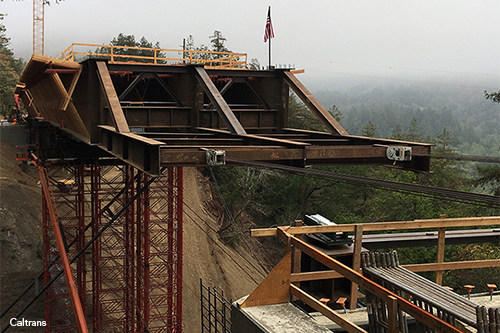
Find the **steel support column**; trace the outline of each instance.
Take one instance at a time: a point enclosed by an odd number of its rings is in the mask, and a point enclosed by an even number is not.
[[[85,187],[82,163],[68,166],[46,166],[47,174],[52,190],[54,200],[58,213],[58,222],[68,259],[75,255],[85,245],[85,230],[86,226],[85,205]],[[69,294],[65,278],[61,277],[45,292],[45,312],[48,332],[78,332],[78,327],[75,321]],[[44,198],[42,203],[43,215],[44,282],[48,282],[63,268],[53,229],[49,221],[49,209],[48,204]],[[83,314],[86,314],[86,300],[87,296],[85,255],[82,255],[73,267],[77,270],[72,274],[76,275],[75,283],[78,291],[78,296],[82,305]]]
[[[183,167],[176,167],[177,181],[177,192],[176,196],[177,206],[176,210],[177,214],[177,226],[175,236],[177,239],[177,247],[176,251],[177,257],[176,272],[177,270],[177,280],[175,284],[176,288],[176,305],[173,309],[175,310],[176,314],[176,320],[175,327],[177,333],[182,333],[182,306],[183,282],[182,278],[183,266],[183,200]]]
[[[92,247],[92,263],[93,267],[92,272],[92,307],[93,323],[92,327],[94,332],[99,332],[102,325],[102,314],[99,300],[100,296],[100,270],[94,268],[100,266],[100,250],[99,241],[95,241]],[[95,164],[90,165],[91,189],[91,196],[92,236],[95,237],[99,230],[100,221],[99,196],[99,181],[100,177],[99,166]]]
[[[85,246],[86,240],[85,233],[86,235],[86,223],[85,194],[84,164],[80,164],[75,167],[75,174],[76,184],[75,184],[77,192],[76,197],[76,216],[78,223],[78,232],[76,240],[76,254]],[[87,281],[86,256],[84,252],[79,258],[77,262],[77,285],[79,292],[80,299],[84,315],[87,316]]]
[[[135,306],[134,302],[135,294],[135,285],[134,281],[135,275],[135,269],[136,265],[135,260],[136,256],[135,251],[135,244],[134,240],[135,236],[135,229],[136,225],[134,216],[135,208],[135,202],[126,212],[124,230],[125,238],[125,279],[127,287],[125,293],[125,312],[126,320],[124,332],[134,332],[135,328],[134,326],[135,320]],[[126,187],[125,196],[125,202],[129,202],[132,198],[135,190],[134,175],[134,168],[130,166],[125,166]]]

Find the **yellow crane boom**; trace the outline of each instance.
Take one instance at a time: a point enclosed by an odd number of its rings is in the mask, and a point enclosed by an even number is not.
[[[42,55],[44,54],[44,6],[45,0],[33,0],[33,54],[37,54]]]

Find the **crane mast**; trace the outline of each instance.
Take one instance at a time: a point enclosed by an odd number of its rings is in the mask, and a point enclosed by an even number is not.
[[[44,4],[45,0],[33,0],[33,54],[37,54],[42,55],[44,54]]]

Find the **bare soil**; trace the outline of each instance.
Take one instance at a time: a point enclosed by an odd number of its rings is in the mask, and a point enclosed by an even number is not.
[[[15,148],[3,142],[0,142],[0,308],[2,312],[35,278],[42,269],[42,231],[41,194],[38,179],[34,178],[37,174],[33,166],[23,165],[15,159]],[[43,301],[41,298],[23,317],[32,320],[43,320]],[[34,296],[34,291],[30,290],[29,296]],[[18,311],[20,307],[16,307],[14,313]],[[21,327],[15,331],[22,332]],[[7,322],[3,319],[2,326]]]
[[[195,168],[184,168],[184,192],[185,196],[184,219],[184,266],[183,275],[184,287],[183,316],[185,332],[200,332],[200,278],[204,279],[203,284],[224,292],[224,296],[233,301],[251,293],[266,274],[250,247],[242,245],[228,246],[221,241],[216,231],[218,227],[216,218],[208,209],[211,197],[210,186],[207,179]]]

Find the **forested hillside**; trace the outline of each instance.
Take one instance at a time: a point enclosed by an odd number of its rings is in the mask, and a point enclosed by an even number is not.
[[[325,107],[336,106],[342,114],[341,124],[352,134],[363,135],[363,129],[371,122],[375,131],[375,136],[388,138],[402,129],[407,130],[414,119],[414,124],[419,128],[412,128],[421,134],[421,141],[432,140],[446,128],[450,135],[451,140],[455,142],[452,146],[458,148],[460,153],[479,156],[498,156],[500,144],[500,104],[484,99],[484,91],[476,85],[472,87],[464,85],[429,83],[414,83],[409,85],[396,87],[380,87],[362,92],[345,92],[322,90],[314,94]]]

